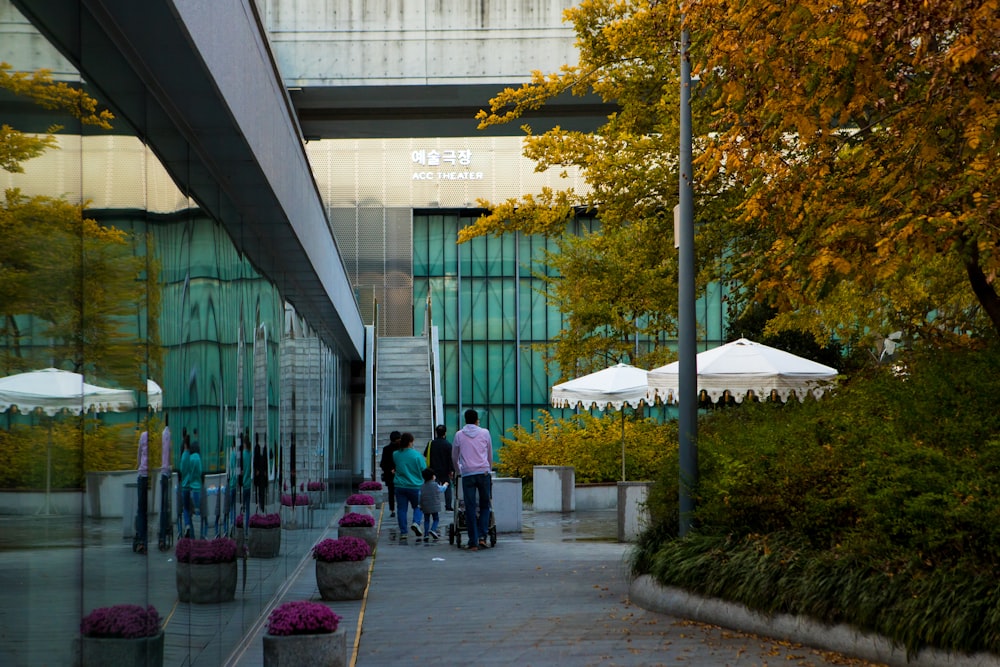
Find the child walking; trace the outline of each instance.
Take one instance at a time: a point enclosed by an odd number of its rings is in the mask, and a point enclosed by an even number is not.
[[[435,542],[439,540],[438,530],[440,517],[442,492],[448,487],[447,483],[440,485],[435,481],[434,471],[430,468],[426,468],[421,472],[424,482],[420,491],[420,508],[424,515],[424,542],[428,542],[432,538]]]

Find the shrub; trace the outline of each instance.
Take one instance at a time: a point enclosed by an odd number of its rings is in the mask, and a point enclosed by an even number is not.
[[[359,491],[381,491],[383,487],[381,482],[377,481],[364,481],[359,484]]]
[[[160,619],[157,611],[154,606],[150,605],[146,607],[130,604],[122,604],[109,607],[97,608],[82,619],[81,626],[82,636],[100,638],[124,638],[131,639],[155,636],[160,632]]]
[[[366,494],[352,494],[347,497],[346,502],[347,505],[374,505],[375,501],[373,496]]]
[[[822,401],[782,404],[746,402],[738,408],[715,410],[701,418],[699,428],[699,479],[693,530],[683,539],[676,538],[678,472],[672,463],[651,490],[648,501],[652,521],[632,555],[632,573],[652,573],[660,583],[738,601],[760,611],[798,613],[829,622],[847,622],[865,631],[879,632],[913,652],[927,645],[951,651],[1000,651],[1000,590],[989,584],[1000,561],[1000,424],[994,375],[1000,370],[1000,351],[907,353],[905,369],[878,368],[857,376]]]
[[[622,415],[615,410],[598,417],[585,413],[558,420],[543,409],[532,423],[532,430],[517,426],[512,429],[512,438],[502,437],[504,445],[499,452],[498,472],[506,476],[532,479],[534,465],[572,465],[575,470],[575,478],[578,483],[595,483],[620,481],[622,474],[622,441],[624,428],[625,467],[627,480],[650,480],[656,477],[671,447],[676,450],[676,424],[659,424],[653,420],[626,415],[623,426]]]
[[[338,522],[338,526],[355,527],[373,527],[375,524],[375,519],[372,515],[349,512],[340,518]]]
[[[182,538],[178,540],[176,548],[176,557],[178,562],[201,564],[222,563],[235,561],[238,554],[238,548],[235,540],[225,537],[221,537],[209,541],[190,538]]]
[[[327,634],[335,632],[339,626],[341,618],[324,604],[308,601],[295,601],[284,603],[275,608],[268,617],[268,635],[284,636],[304,634]]]
[[[366,541],[352,536],[344,536],[336,539],[328,538],[321,541],[313,547],[313,558],[320,561],[329,562],[358,561],[363,560],[371,555],[371,550]]]
[[[318,491],[322,491],[326,489],[326,483],[322,481],[312,481],[307,483],[307,490],[315,492]]]

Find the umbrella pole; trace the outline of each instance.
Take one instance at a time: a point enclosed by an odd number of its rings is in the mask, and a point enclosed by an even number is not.
[[[52,443],[52,426],[50,422],[48,430],[48,435],[46,455],[46,476],[45,499],[43,505],[36,514],[39,515],[51,515],[51,495]]]
[[[625,430],[624,407],[621,411],[621,432],[622,462],[622,481],[625,482],[626,481],[625,470]]]

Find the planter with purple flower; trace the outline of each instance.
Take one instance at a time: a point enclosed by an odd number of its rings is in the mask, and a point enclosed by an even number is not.
[[[321,597],[325,600],[357,600],[362,598],[367,587],[371,550],[365,540],[350,535],[334,539],[324,539],[313,547],[312,554],[316,562],[316,578]]]
[[[288,665],[305,665],[325,667],[343,667],[347,665],[346,639],[344,630],[339,627],[340,617],[324,604],[308,601],[294,601],[281,604],[272,611],[268,619],[267,633],[263,636],[263,663],[265,667],[276,667]]]
[[[256,558],[272,558],[279,555],[281,542],[281,525],[280,514],[275,513],[271,514],[252,514],[249,520],[249,537],[247,543],[249,556]]]
[[[385,491],[382,483],[378,481],[369,481],[360,482],[358,489],[360,493],[370,495],[375,499],[375,507],[381,507],[385,500]]]
[[[180,602],[205,603],[216,603],[234,600],[237,578],[237,558],[239,549],[235,540],[223,537],[212,540],[197,540],[189,538],[182,538],[177,542],[176,551],[177,564],[176,584]]]
[[[377,542],[377,531],[375,527],[375,519],[372,515],[355,513],[351,512],[346,514],[338,520],[338,536],[342,537],[347,536],[351,536],[363,539],[368,545],[370,549],[374,550]]]
[[[81,637],[74,641],[74,665],[83,667],[113,665],[162,666],[164,657],[164,635],[157,610],[152,606],[145,607],[131,604],[122,604],[95,609],[81,620]]]
[[[375,500],[373,496],[366,494],[353,494],[348,496],[345,502],[345,514],[350,513],[364,513],[369,514],[374,517],[375,511]]]
[[[310,506],[317,508],[321,508],[325,506],[325,499],[324,497],[327,486],[325,482],[321,481],[311,481],[307,483],[307,490],[310,501]]]
[[[283,493],[280,497],[281,512],[286,516],[283,522],[285,529],[293,529],[298,527],[299,513],[304,513],[304,511],[309,504],[309,499],[307,494],[303,492],[298,492],[294,494],[288,493]]]

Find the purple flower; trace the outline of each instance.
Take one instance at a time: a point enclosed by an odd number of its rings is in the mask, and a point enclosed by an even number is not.
[[[363,494],[353,494],[347,497],[346,502],[347,505],[374,505],[375,503],[374,499],[371,495]]]
[[[313,547],[313,557],[318,560],[326,562],[359,561],[363,560],[371,555],[370,548],[365,540],[351,536],[344,536],[336,539],[328,538],[321,541]]]
[[[296,494],[295,499],[295,505],[300,506],[309,505],[309,497],[303,494]],[[283,506],[291,507],[293,502],[292,499],[292,495],[288,494],[282,494],[280,501]]]
[[[382,483],[377,481],[365,481],[360,483],[359,487],[359,491],[382,491]]]
[[[232,539],[223,537],[210,540],[196,540],[192,538],[182,538],[178,540],[176,548],[176,557],[178,562],[202,564],[232,562],[236,560],[238,553],[237,543]]]
[[[270,514],[252,514],[249,521],[250,528],[275,528],[280,527],[281,523],[280,514],[276,513]]]
[[[160,631],[160,620],[157,610],[151,605],[147,607],[130,604],[122,604],[113,606],[95,609],[81,620],[81,634],[88,637],[119,638],[138,638],[154,636]]]
[[[344,527],[373,527],[375,524],[375,519],[372,515],[351,512],[347,513],[339,520],[338,525]]]
[[[323,491],[326,487],[326,483],[321,481],[317,481],[313,482],[309,482],[307,486],[307,491]]]
[[[303,634],[326,634],[336,632],[341,618],[325,605],[320,603],[307,601],[294,601],[281,604],[272,611],[268,619],[268,633],[272,635],[285,636]]]

